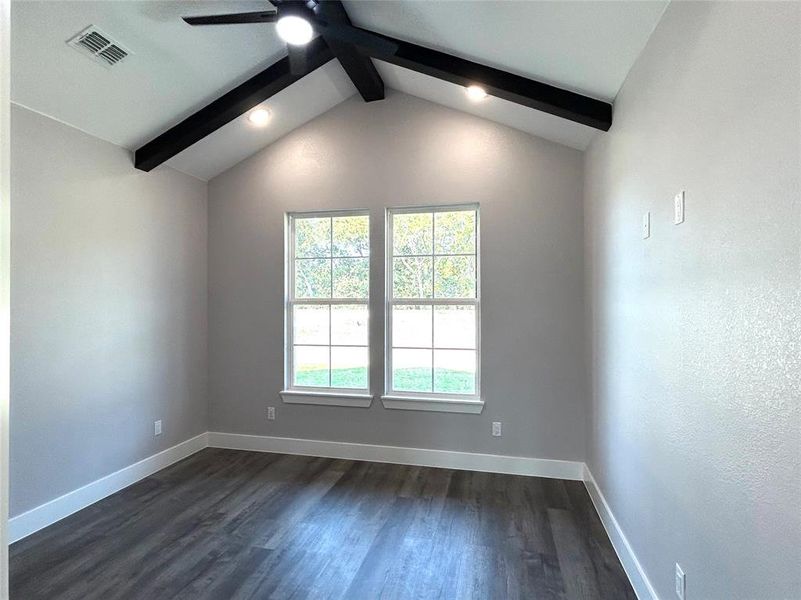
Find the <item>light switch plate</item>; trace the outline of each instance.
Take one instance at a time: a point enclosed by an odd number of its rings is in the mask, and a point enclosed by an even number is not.
[[[684,222],[685,218],[685,193],[682,189],[682,191],[674,196],[674,224],[680,224]]]
[[[646,239],[650,237],[650,212],[648,211],[643,214],[642,221],[642,239]]]
[[[676,596],[681,600],[685,600],[685,575],[682,569],[678,563],[675,563],[675,588]]]
[[[500,422],[493,422],[492,425],[492,435],[495,437],[500,437],[502,434],[502,423]]]

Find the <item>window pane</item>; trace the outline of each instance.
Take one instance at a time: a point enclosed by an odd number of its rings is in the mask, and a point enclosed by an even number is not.
[[[393,298],[432,298],[432,257],[408,257],[406,258],[394,258],[393,263]]]
[[[364,305],[335,305],[331,307],[331,328],[332,344],[355,345],[368,345],[368,307]]]
[[[329,347],[303,346],[294,346],[294,353],[293,361],[294,371],[294,384],[300,386],[325,387],[329,386]]]
[[[367,348],[331,347],[331,354],[332,369],[331,374],[331,387],[340,388],[355,388],[366,389],[368,378],[368,355]]]
[[[476,349],[476,321],[475,308],[471,306],[436,306],[434,314],[434,346],[441,348],[455,348]]]
[[[294,306],[293,319],[293,339],[295,344],[321,344],[325,345],[329,344],[329,306],[304,306]]]
[[[330,259],[301,259],[295,261],[295,298],[330,298],[331,290],[331,270]]]
[[[420,213],[404,214],[393,214],[393,255],[406,255],[432,254],[433,244],[433,217],[432,213]]]
[[[331,230],[331,219],[327,217],[325,218],[296,218],[294,222],[295,236],[295,255],[297,258],[306,257],[325,257],[330,256]]]
[[[393,390],[398,391],[421,392],[432,391],[432,350],[392,349],[392,380]]]
[[[475,298],[476,293],[475,286],[475,258],[468,256],[456,256],[452,257],[436,257],[435,262],[435,298]]]
[[[426,348],[432,346],[432,306],[423,306],[401,305],[392,307],[392,347],[409,347]]]
[[[435,213],[435,254],[476,254],[476,211],[465,211],[443,212]]]
[[[369,256],[369,216],[359,216],[333,217],[333,246],[332,251],[334,256],[346,256],[353,257],[362,256],[366,257]]]
[[[367,298],[369,287],[369,259],[365,258],[357,258],[353,259],[343,258],[338,259],[333,259],[333,271],[334,283],[333,296],[336,298]]]
[[[476,369],[475,350],[434,350],[434,391],[441,393],[466,394],[475,394],[475,377]]]

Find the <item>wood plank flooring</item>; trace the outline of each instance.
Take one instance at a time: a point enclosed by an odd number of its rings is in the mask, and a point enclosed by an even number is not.
[[[211,599],[482,600],[516,599],[535,600],[637,600],[581,482],[363,462],[215,449],[206,449],[11,546],[11,600]]]

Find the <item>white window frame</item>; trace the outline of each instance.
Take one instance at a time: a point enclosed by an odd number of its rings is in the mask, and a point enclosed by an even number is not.
[[[372,400],[370,374],[371,354],[369,329],[370,315],[370,303],[369,268],[368,272],[368,298],[295,298],[295,224],[298,219],[309,219],[360,216],[370,217],[369,210],[363,209],[348,210],[293,212],[285,213],[285,294],[284,313],[285,319],[284,354],[284,388],[280,393],[284,403],[295,404],[310,404],[358,407],[370,407]],[[294,369],[293,308],[299,305],[325,306],[346,305],[364,305],[368,311],[368,330],[367,351],[368,361],[366,389],[302,386],[294,385],[293,378]],[[329,311],[329,349],[331,348],[331,320]],[[333,270],[333,258],[363,258],[361,257],[338,257],[328,256]],[[333,292],[333,275],[330,280]],[[333,226],[330,233],[333,239]],[[329,350],[329,369],[331,368]],[[371,246],[370,255],[374,252]],[[368,266],[371,260],[368,256]]]
[[[386,209],[385,223],[386,227],[385,240],[385,355],[384,363],[385,373],[385,390],[381,398],[384,408],[446,412],[479,413],[483,410],[484,402],[481,396],[481,264],[480,229],[480,207],[478,203],[467,204],[395,207]],[[433,392],[418,392],[396,391],[392,389],[392,309],[395,305],[432,305],[432,319],[435,306],[454,305],[471,305],[475,306],[476,324],[476,372],[475,393],[471,395]],[[475,247],[476,271],[476,298],[465,298],[395,299],[393,295],[393,230],[394,216],[401,214],[451,212],[461,210],[474,210],[476,215]],[[435,255],[434,239],[436,229],[432,229],[432,260]]]

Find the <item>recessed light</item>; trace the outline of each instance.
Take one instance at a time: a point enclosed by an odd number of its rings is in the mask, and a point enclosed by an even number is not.
[[[269,110],[265,108],[259,108],[250,112],[248,116],[248,120],[253,124],[260,127],[266,125],[269,120],[271,115]]]
[[[473,101],[479,101],[484,99],[487,97],[487,93],[482,86],[475,85],[471,85],[466,88],[465,92],[469,99]]]
[[[286,16],[279,19],[276,24],[276,29],[279,36],[287,43],[293,45],[304,45],[311,41],[314,32],[312,26],[306,19],[296,16]]]

